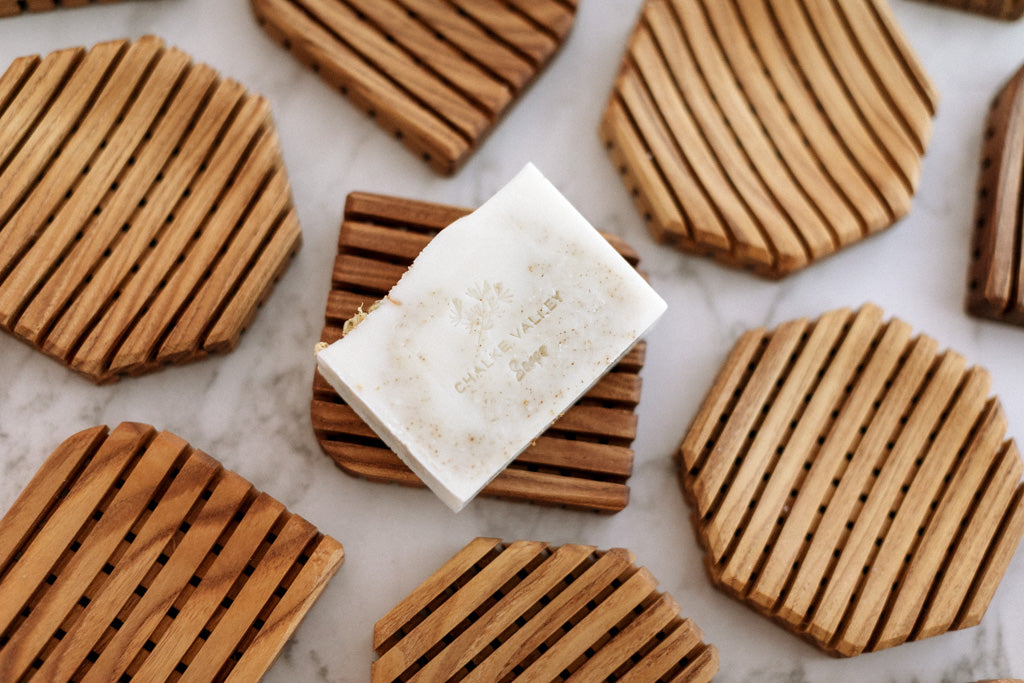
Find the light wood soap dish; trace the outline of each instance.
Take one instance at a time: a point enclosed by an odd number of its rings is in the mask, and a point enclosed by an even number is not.
[[[626,507],[629,499],[628,481],[633,467],[632,443],[637,431],[636,407],[640,399],[641,380],[638,375],[644,364],[646,342],[640,341],[600,381],[484,489],[480,495],[613,513]],[[349,194],[340,233],[321,341],[330,343],[340,338],[344,321],[386,295],[430,239],[451,222],[469,213],[468,209],[365,193]],[[313,426],[322,449],[347,473],[375,481],[420,486],[424,485],[334,391],[322,376],[316,371],[311,408]],[[638,262],[637,254],[618,238],[604,235],[634,267]]]

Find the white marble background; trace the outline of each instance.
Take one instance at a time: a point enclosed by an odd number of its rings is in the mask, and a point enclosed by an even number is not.
[[[943,96],[915,205],[909,217],[886,233],[776,284],[657,246],[649,238],[597,137],[598,121],[640,0],[582,0],[575,29],[563,53],[456,178],[442,179],[268,39],[256,25],[246,0],[143,0],[0,20],[0,65],[18,56],[153,32],[268,97],[273,106],[304,232],[304,247],[234,353],[107,387],[95,387],[6,335],[0,333],[0,510],[6,510],[43,460],[62,439],[89,426],[137,419],[173,431],[224,462],[344,543],[347,559],[266,678],[270,681],[368,681],[373,623],[472,537],[479,535],[629,547],[721,651],[721,681],[965,681],[1024,673],[1024,552],[1018,552],[981,626],[846,661],[829,658],[710,587],[670,458],[728,350],[744,329],[872,301],[991,370],[1013,434],[1024,430],[1024,330],[967,318],[962,307],[982,127],[990,97],[1024,60],[1024,21],[1008,24],[905,0],[893,0],[895,12]],[[605,516],[480,499],[456,517],[428,492],[370,483],[345,476],[318,450],[309,422],[311,347],[318,337],[344,196],[357,189],[473,206],[482,201],[532,159],[596,226],[622,234],[639,250],[654,285],[670,303],[670,312],[650,336],[631,505],[621,514]]]

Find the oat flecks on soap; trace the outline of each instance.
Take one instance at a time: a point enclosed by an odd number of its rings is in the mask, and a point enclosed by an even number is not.
[[[473,496],[614,364],[665,310],[667,304],[531,164],[476,212],[453,223],[432,240],[377,309],[341,340],[317,354],[319,370],[341,396],[449,507],[459,511]]]

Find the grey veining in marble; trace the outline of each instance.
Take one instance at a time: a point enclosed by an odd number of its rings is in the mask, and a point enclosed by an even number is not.
[[[152,32],[270,98],[304,231],[304,246],[234,353],[101,388],[91,385],[6,335],[0,334],[0,510],[6,510],[46,455],[65,437],[85,427],[136,419],[173,431],[216,457],[343,542],[347,560],[266,677],[268,681],[366,681],[369,677],[373,623],[475,535],[630,547],[721,651],[721,681],[908,681],[957,683],[1001,676],[1024,677],[1024,552],[1017,553],[983,623],[975,628],[847,660],[831,659],[710,587],[670,459],[731,344],[745,329],[871,301],[991,370],[1012,434],[1024,435],[1024,330],[968,318],[962,306],[983,122],[991,96],[1024,60],[1024,22],[1004,23],[907,0],[891,0],[898,18],[942,96],[914,210],[894,228],[775,284],[653,244],[597,137],[598,122],[641,0],[582,0],[574,31],[562,53],[455,178],[441,178],[277,46],[255,25],[247,0],[142,0],[0,20],[0,65],[18,56]],[[534,162],[593,223],[623,236],[639,251],[654,286],[670,304],[669,312],[650,336],[631,504],[623,513],[609,517],[481,499],[455,516],[428,492],[350,479],[320,453],[308,419],[313,346],[319,335],[344,196],[353,189],[472,206],[487,198],[528,161]]]

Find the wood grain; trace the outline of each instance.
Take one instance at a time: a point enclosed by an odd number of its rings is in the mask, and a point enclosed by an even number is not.
[[[251,0],[255,15],[268,34],[374,119],[440,173],[453,174],[557,53],[573,25],[577,0],[454,0],[445,3],[432,0]]]
[[[923,0],[923,1],[963,10],[987,15],[1006,20],[1015,20],[1024,17],[1024,0]]]
[[[0,296],[0,327],[92,380],[104,382],[231,350],[299,246],[300,230],[267,102],[151,36],[134,42],[119,41],[17,60],[0,79]]]
[[[623,549],[600,551],[591,546],[565,545],[553,548],[544,543],[519,541],[508,544],[492,538],[478,538],[461,550],[375,625],[374,649],[380,657],[372,666],[372,681],[503,681],[518,677],[527,680],[709,681],[718,669],[717,649],[702,642],[703,634],[692,621],[679,616],[680,609],[670,596],[656,591],[657,582],[646,569],[635,567],[633,554]]]
[[[47,460],[0,522],[0,677],[4,681],[219,680],[254,680],[263,675],[344,558],[341,545],[283,506],[178,437],[143,424],[123,423],[111,431],[99,426],[69,437]]]
[[[993,100],[985,129],[967,293],[967,311],[974,315],[1024,326],[1024,255],[1021,250],[1024,239],[1024,66],[1007,83]]]
[[[632,472],[633,456],[631,444],[637,433],[636,407],[639,403],[646,342],[638,342],[608,373],[482,491],[481,495],[604,512],[616,512],[625,508],[629,499],[628,480]],[[330,343],[340,338],[344,322],[386,295],[427,243],[444,227],[467,213],[468,209],[365,193],[352,193],[347,198],[321,340]],[[421,482],[316,372],[314,377],[311,413],[314,430],[323,451],[348,473],[371,480],[422,487]],[[604,235],[632,266],[638,265],[637,253],[616,236]]]
[[[708,573],[715,585],[834,655],[851,656],[978,624],[1024,532],[1024,488],[1020,455],[1014,442],[1006,439],[1006,420],[987,373],[925,336],[911,337],[910,326],[896,319],[885,321],[879,308],[868,304],[858,311],[834,310],[815,321],[795,320],[768,332],[760,328],[746,333],[734,347],[682,443],[679,456],[680,476],[706,556]]]
[[[681,249],[770,277],[782,277],[885,228],[906,214],[919,179],[921,161],[929,136],[938,95],[899,30],[884,0],[850,0],[833,6],[806,0],[647,0],[632,34],[601,125],[601,135],[655,238]]]

